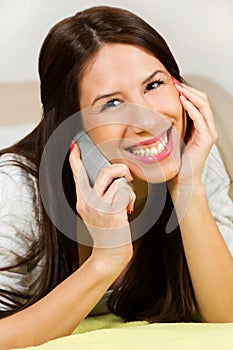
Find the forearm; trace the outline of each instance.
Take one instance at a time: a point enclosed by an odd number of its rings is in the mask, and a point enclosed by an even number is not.
[[[38,345],[47,341],[70,334],[90,311],[121,272],[121,268],[112,268],[110,263],[96,259],[91,256],[79,269],[38,302],[24,310],[19,312],[0,321],[0,330],[1,338],[0,349],[6,349]]]
[[[183,244],[186,257],[196,298],[202,315],[204,319],[209,322],[233,322],[233,259],[212,216],[207,203],[204,186],[200,185],[193,188],[192,195],[189,206],[183,219],[180,223],[180,227]]]

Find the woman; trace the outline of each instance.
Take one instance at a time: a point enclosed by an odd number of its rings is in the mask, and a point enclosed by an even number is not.
[[[211,193],[208,189],[208,179],[212,168],[217,164],[222,167],[221,177],[215,177],[215,183],[227,185],[228,178],[216,148],[212,147],[216,139],[213,116],[205,94],[183,84],[177,65],[167,45],[158,33],[142,20],[128,11],[107,7],[97,7],[88,9],[62,21],[52,28],[45,40],[40,53],[39,68],[41,83],[41,96],[44,113],[42,121],[33,132],[17,144],[1,152],[2,215],[1,220],[1,319],[0,326],[3,347],[7,348],[40,344],[50,339],[68,335],[107,293],[111,295],[108,301],[108,309],[127,320],[147,320],[151,322],[164,322],[187,321],[232,322],[233,262],[229,249],[222,235],[233,232],[232,218],[226,212],[218,212],[215,220],[211,211]],[[113,163],[100,171],[92,189],[83,170],[79,147],[73,142],[64,162],[62,183],[70,206],[82,217],[93,241],[93,248],[69,238],[54,225],[40,196],[39,173],[43,151],[59,125],[80,109],[82,114],[87,133]],[[140,216],[148,198],[152,196],[159,203],[159,189],[166,184],[168,189],[160,214],[148,231],[132,242],[130,224]],[[105,117],[129,105],[148,112],[145,118],[138,118],[136,122],[120,119],[115,122]],[[123,243],[105,247],[96,242],[103,233],[104,240],[109,232],[123,235]],[[185,209],[176,204],[177,220],[170,233],[166,234],[167,224],[172,213],[173,205],[181,198],[188,198]],[[43,171],[47,180],[43,185],[50,188],[55,180],[50,178],[49,165],[46,161]],[[233,209],[226,191],[222,194],[228,209]],[[48,196],[49,203],[60,211],[59,202]],[[120,197],[120,205],[114,213],[111,206]],[[133,189],[126,183],[122,185],[120,176],[132,183]],[[226,223],[225,227],[215,223],[223,218]],[[63,135],[63,142],[68,145],[71,141]],[[152,193],[148,189],[148,182],[152,183]]]

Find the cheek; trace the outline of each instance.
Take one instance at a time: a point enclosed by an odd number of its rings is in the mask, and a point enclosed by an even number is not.
[[[164,90],[161,90],[161,92],[155,96],[152,95],[148,96],[150,103],[157,112],[165,115],[173,117],[173,118],[182,120],[182,111],[183,109],[179,98],[179,94],[175,87],[171,86],[167,86]]]
[[[119,126],[115,125],[106,125],[97,127],[94,128],[89,130],[88,133],[89,135],[96,144],[102,143],[108,141],[116,139],[120,139],[123,138],[124,132],[123,128]]]
[[[172,88],[172,90],[168,96],[166,97],[166,101],[164,101],[167,107],[167,112],[171,115],[175,117],[179,120],[182,121],[183,108],[181,103],[180,100],[178,91],[175,89],[173,90]]]

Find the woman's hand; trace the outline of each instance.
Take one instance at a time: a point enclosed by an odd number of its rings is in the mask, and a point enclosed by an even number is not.
[[[133,211],[133,207],[135,199],[135,195],[132,189],[126,181],[119,178],[124,176],[127,181],[132,181],[132,177],[127,166],[123,164],[113,164],[100,170],[100,171],[93,188],[90,187],[88,177],[80,157],[79,147],[75,143],[70,154],[70,163],[74,178],[76,188],[77,202],[76,207],[77,211],[83,220],[93,240],[94,253],[101,253],[101,257],[111,252],[111,258],[114,260],[113,254],[127,255],[127,251],[131,255],[132,244],[131,241],[131,234],[127,214]],[[103,250],[102,248],[109,248]]]
[[[173,78],[173,80],[177,89],[180,94],[180,100],[184,109],[192,120],[193,124],[190,137],[186,144],[182,157],[181,167],[176,177],[171,180],[173,184],[186,185],[192,182],[192,186],[201,182],[201,176],[204,166],[206,160],[211,148],[217,139],[217,134],[214,121],[214,117],[206,94],[179,82]]]

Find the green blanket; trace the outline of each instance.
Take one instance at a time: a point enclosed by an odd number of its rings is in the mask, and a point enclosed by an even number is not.
[[[46,343],[41,346],[26,348],[34,350],[64,350],[68,349],[89,350],[145,350],[200,350],[204,349],[217,350],[233,349],[233,323],[221,324],[185,323],[148,324],[147,322],[135,322],[125,323],[118,317],[110,314],[99,316],[87,317],[74,332],[71,336],[60,338]]]

